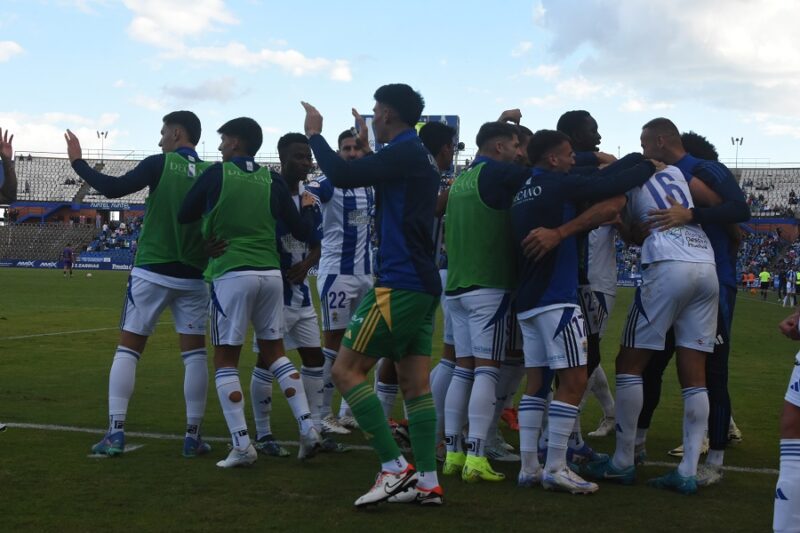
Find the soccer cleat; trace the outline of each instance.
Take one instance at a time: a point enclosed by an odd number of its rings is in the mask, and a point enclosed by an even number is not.
[[[324,433],[331,433],[343,435],[351,433],[349,429],[340,424],[340,422],[331,414],[322,419],[322,429]]]
[[[514,431],[519,431],[518,412],[516,408],[504,408],[501,415],[501,420],[505,422],[509,428]]]
[[[388,498],[388,503],[408,503],[422,505],[443,505],[443,489],[438,485],[431,489],[425,489],[415,486]]]
[[[603,454],[598,454],[600,458],[596,461],[590,462],[582,465],[581,473],[588,477],[599,480],[604,480],[613,481],[625,485],[632,485],[635,481],[635,466],[630,466],[623,469],[617,469],[613,464],[610,456]]]
[[[232,448],[227,458],[216,463],[216,466],[222,468],[231,468],[243,466],[250,466],[257,461],[257,451],[251,443],[247,448],[243,450],[235,448]]]
[[[0,432],[5,431],[7,428],[6,424],[4,424],[0,423]]]
[[[577,474],[568,468],[564,468],[556,472],[544,472],[542,475],[541,484],[547,490],[552,490],[568,492],[572,494],[590,494],[596,492],[599,488],[596,483],[586,481]]]
[[[405,470],[399,473],[394,473],[382,471],[376,476],[376,480],[373,486],[370,490],[355,501],[355,506],[359,508],[380,503],[387,500],[394,495],[416,486],[417,480],[416,472],[410,464]]]
[[[257,440],[254,444],[254,446],[257,452],[267,456],[278,457],[287,457],[291,455],[289,451],[282,447],[272,435],[266,435]]]
[[[350,430],[355,430],[360,429],[360,427],[356,420],[353,416],[343,416],[339,418],[339,423],[344,427]]]
[[[503,444],[508,444],[499,439],[491,439],[493,440],[486,445],[486,454],[488,458],[503,462],[516,462],[520,461],[520,456],[510,451]]]
[[[299,460],[309,459],[315,456],[318,451],[320,450],[322,443],[320,436],[316,429],[312,427],[306,434],[301,434],[300,439],[300,444],[298,454],[297,456]]]
[[[394,439],[400,448],[406,450],[410,449],[411,443],[410,434],[407,421],[396,421],[390,418],[388,421],[391,432]]]
[[[487,458],[471,455],[467,455],[462,472],[461,471],[462,480],[468,483],[476,483],[481,480],[496,482],[505,480],[505,475],[493,470]]]
[[[668,452],[669,455],[675,457],[683,457],[684,451],[683,443],[681,445],[673,449]],[[704,438],[700,454],[707,454],[709,449],[709,438]]]
[[[577,449],[567,448],[567,462],[578,465],[584,464],[589,462],[596,461],[601,458],[601,455],[595,452],[585,441],[581,448]]]
[[[183,457],[189,458],[193,458],[197,456],[208,454],[212,449],[210,445],[199,437],[197,439],[190,437],[185,437],[182,453]]]
[[[531,488],[540,485],[542,481],[542,477],[543,471],[540,466],[537,471],[533,473],[529,473],[522,470],[521,469],[518,475],[517,482],[518,487],[527,488]]]
[[[323,436],[319,450],[320,452],[325,453],[343,453],[348,452],[352,449],[342,443],[336,441],[332,438],[328,436]]]
[[[696,484],[699,486],[708,486],[720,483],[722,481],[723,475],[722,467],[717,465],[710,465],[706,463],[698,466],[696,478]]]
[[[687,495],[693,494],[697,492],[697,480],[695,476],[683,476],[678,473],[677,468],[662,476],[647,481],[648,485],[656,488],[672,490]]]
[[[729,442],[734,443],[740,443],[742,440],[742,432],[735,423],[733,419],[731,418],[729,426],[728,437]]]
[[[634,456],[634,466],[642,465],[646,462],[647,458],[647,453],[646,448],[644,443],[635,445]]]
[[[101,441],[94,445],[91,450],[93,454],[100,455],[105,455],[112,457],[120,455],[124,452],[125,442],[124,433],[120,431],[113,434],[106,434]]]
[[[615,431],[615,418],[611,417],[604,417],[596,430],[588,433],[588,436],[595,438],[604,437],[610,434]]]
[[[466,460],[466,454],[462,452],[451,452],[447,451],[442,471],[443,475],[450,475],[461,474]]]

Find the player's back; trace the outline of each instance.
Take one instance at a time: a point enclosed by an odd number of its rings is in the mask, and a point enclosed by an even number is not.
[[[714,263],[714,254],[706,234],[699,225],[689,224],[664,231],[652,230],[642,245],[642,264],[648,264],[660,261],[673,260],[697,263]],[[689,187],[682,172],[676,167],[670,166],[653,174],[645,184],[628,192],[628,212],[633,221],[647,225],[651,211],[670,208],[669,197],[673,198],[686,208],[694,207]]]

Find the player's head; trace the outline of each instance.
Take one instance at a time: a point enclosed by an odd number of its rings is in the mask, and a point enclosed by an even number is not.
[[[288,180],[293,181],[300,181],[304,180],[313,167],[311,152],[307,137],[303,134],[299,133],[287,133],[279,139],[277,146],[279,157],[281,164],[281,175]]]
[[[201,136],[201,124],[199,119],[193,112],[184,110],[174,111],[164,116],[162,120],[161,137],[159,145],[164,153],[172,152],[181,147],[187,147],[194,148],[198,143]]]
[[[234,157],[241,156],[254,157],[260,148],[263,138],[261,127],[256,121],[248,117],[240,117],[231,120],[222,125],[217,131],[221,136],[221,143],[218,149],[222,153],[223,161],[229,161]]]
[[[456,134],[455,129],[441,122],[428,122],[422,126],[419,132],[419,137],[423,144],[434,157],[440,171],[444,171],[450,168],[455,153],[454,138]]]
[[[582,110],[574,110],[564,113],[558,120],[556,129],[570,137],[574,150],[583,152],[590,151],[599,151],[599,145],[601,140],[601,136],[598,131],[598,124],[588,111]]]
[[[670,164],[676,161],[676,155],[683,152],[683,148],[679,131],[675,124],[669,119],[661,117],[651,120],[643,126],[640,139],[644,157],[659,160]]]
[[[533,136],[533,132],[528,128],[522,125],[517,126],[518,131],[518,135],[520,144],[520,148],[521,156],[517,163],[525,166],[531,166],[531,163],[528,158],[527,149],[528,144],[532,136]]]
[[[405,84],[388,84],[378,88],[374,94],[376,103],[373,109],[373,128],[377,142],[385,143],[390,141],[392,135],[402,129],[415,127],[420,117],[425,105],[424,99],[419,92],[415,91],[409,86]]]
[[[528,144],[528,157],[533,166],[559,172],[568,172],[574,164],[574,152],[571,143],[571,139],[565,134],[559,131],[551,130],[538,130],[531,138]]]
[[[719,155],[714,145],[705,137],[693,131],[689,131],[681,134],[681,140],[684,150],[696,158],[713,161],[718,161]]]
[[[520,144],[517,127],[513,124],[500,122],[487,122],[482,125],[477,134],[476,141],[480,154],[495,160],[508,163],[521,159]]]
[[[338,152],[341,158],[347,161],[359,159],[365,155],[365,147],[361,146],[361,145],[354,129],[343,130],[338,137]]]

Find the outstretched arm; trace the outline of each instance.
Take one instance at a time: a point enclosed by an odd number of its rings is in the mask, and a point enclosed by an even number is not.
[[[0,181],[0,203],[11,203],[16,201],[17,193],[17,180],[13,158],[13,134],[9,136],[8,129],[4,132],[0,127],[0,158],[2,158],[2,172],[4,179]]]

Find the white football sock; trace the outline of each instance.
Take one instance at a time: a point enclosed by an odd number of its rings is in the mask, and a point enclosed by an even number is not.
[[[119,345],[116,350],[109,376],[109,395],[108,399],[109,417],[109,434],[124,431],[125,420],[129,402],[134,390],[136,367],[141,354],[123,346]]]
[[[216,370],[215,377],[215,382],[219,400],[228,428],[232,438],[232,444],[234,448],[241,450],[247,449],[250,444],[250,439],[247,430],[244,412],[244,399],[240,383],[238,369],[230,367],[224,367]],[[230,396],[237,391],[241,397],[241,400],[237,402],[231,401]]]
[[[382,406],[386,419],[390,418],[392,413],[397,396],[399,388],[397,384],[389,384],[378,381],[376,385],[376,394]]]
[[[774,503],[774,513],[773,528],[776,533],[790,533],[797,532],[800,525],[800,439],[780,439],[780,464],[779,477],[777,482]]]
[[[467,413],[470,395],[473,386],[474,374],[472,369],[457,367],[454,370],[451,382],[447,392],[445,403],[445,439],[448,452],[462,452],[461,434],[467,418]]]
[[[324,391],[321,412],[322,418],[326,417],[333,413],[331,408],[333,395],[335,388],[331,378],[331,369],[336,359],[337,355],[337,351],[327,348],[322,348],[322,351],[325,358],[323,369]]]
[[[286,397],[293,414],[298,423],[299,429],[301,434],[305,435],[313,426],[306,396],[299,374],[293,363],[286,356],[281,356],[270,366],[270,370],[273,374],[285,396]]]
[[[205,348],[182,352],[182,357],[185,369],[184,378],[184,394],[186,406],[187,428],[186,437],[198,438],[206,406],[208,382],[207,352]]]
[[[541,466],[538,460],[538,442],[543,420],[545,408],[545,400],[535,396],[523,395],[520,401],[518,417],[520,427],[519,432],[521,459],[521,470],[529,474],[535,473]]]
[[[615,403],[614,398],[611,392],[606,374],[602,366],[598,366],[593,373],[590,385],[592,393],[596,396],[601,406],[605,418],[614,418],[615,414]]]
[[[469,423],[467,443],[467,454],[483,457],[486,453],[485,446],[488,430],[494,416],[496,401],[496,390],[500,372],[498,368],[487,366],[475,368],[473,385],[468,407],[468,419]]]
[[[323,367],[311,367],[301,366],[301,378],[311,416],[312,422],[315,428],[321,433],[322,429],[322,406],[324,391]]]
[[[250,384],[251,398],[256,429],[256,440],[272,434],[270,420],[272,408],[272,399],[273,377],[272,373],[262,368],[254,367]]]
[[[612,459],[612,465],[620,470],[634,465],[635,441],[638,418],[643,404],[643,382],[641,376],[626,374],[617,374],[616,379],[616,389],[617,399],[615,409],[615,415],[617,427],[616,434],[616,449]]]
[[[448,391],[455,367],[455,362],[444,359],[442,359],[433,370],[430,377],[431,393],[433,398],[437,416],[437,436],[441,437],[444,431],[445,409],[445,403]]]
[[[707,388],[703,387],[690,387],[682,389],[682,394],[684,402],[683,431],[683,439],[684,453],[681,461],[677,469],[679,474],[683,476],[696,476],[697,468],[703,442],[708,426],[709,404]]]
[[[557,472],[566,468],[566,454],[568,443],[570,436],[573,432],[574,423],[579,413],[578,407],[560,401],[554,400],[550,405],[548,415],[548,450],[545,468],[548,472]]]

